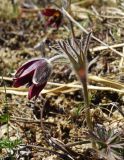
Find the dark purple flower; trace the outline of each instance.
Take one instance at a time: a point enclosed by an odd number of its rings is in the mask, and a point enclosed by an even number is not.
[[[42,13],[44,16],[48,17],[47,22],[47,24],[45,25],[50,26],[58,28],[60,25],[62,21],[63,16],[60,10],[56,9],[53,9],[47,8],[43,10]]]
[[[34,59],[30,61],[29,61],[21,66],[17,71],[13,80],[13,86],[15,87],[19,87],[25,85],[26,83],[29,88],[28,97],[28,99],[29,99],[33,98],[35,95],[36,99],[43,88],[44,88],[51,74],[52,68],[51,70],[51,65],[49,61],[43,58],[38,58],[40,59]]]

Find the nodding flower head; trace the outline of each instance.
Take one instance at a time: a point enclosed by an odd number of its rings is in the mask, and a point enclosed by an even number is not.
[[[75,71],[81,81],[86,81],[87,71],[87,51],[90,37],[90,33],[86,38],[87,39],[81,38],[81,40],[73,38],[71,39],[65,40],[61,40],[57,42],[56,43],[54,47],[53,45],[53,49],[57,50],[58,52],[67,56],[72,64]]]
[[[48,17],[46,25],[49,26],[56,27],[58,29],[62,21],[63,16],[61,11],[57,9],[53,9],[47,8],[43,10],[42,13],[44,16]]]
[[[51,74],[52,68],[50,63],[47,59],[43,58],[37,58],[39,59],[34,59],[27,62],[20,67],[17,71],[14,78],[13,79],[13,86],[15,87],[19,87],[25,85],[26,83],[29,88],[28,95],[28,99],[30,99],[34,97],[37,98],[42,89],[44,88]]]

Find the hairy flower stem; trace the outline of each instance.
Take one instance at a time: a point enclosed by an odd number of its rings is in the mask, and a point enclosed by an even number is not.
[[[56,55],[52,57],[48,60],[51,62],[55,61],[61,58],[67,58],[63,55]]]
[[[93,132],[91,131],[93,131],[93,126],[91,116],[90,110],[90,106],[89,97],[87,83],[87,79],[86,81],[80,82],[82,83],[84,96],[85,107],[86,111],[85,109],[85,115],[87,124],[89,131]],[[92,143],[92,147],[96,149],[96,144],[93,140]]]
[[[86,111],[85,114],[86,112],[85,116],[86,114],[86,119],[88,128],[91,132],[93,130],[92,119],[91,121],[90,107],[89,101],[88,90],[86,82],[84,82],[82,83],[84,95],[84,99]]]

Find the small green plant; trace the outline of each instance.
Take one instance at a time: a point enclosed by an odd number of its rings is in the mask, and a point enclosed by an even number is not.
[[[1,123],[5,123],[9,121],[10,117],[9,115],[5,113],[5,114],[0,115],[0,121]]]
[[[82,113],[80,112],[84,109],[84,105],[81,101],[81,103],[77,104],[75,110],[74,109],[76,116],[78,116]]]
[[[121,134],[116,131],[115,130],[110,128],[108,129],[107,129],[103,126],[98,125],[95,129],[94,132],[89,135],[97,142],[97,144],[100,152],[100,156],[101,155],[106,158],[110,160],[122,160],[124,157],[124,139],[121,135]]]
[[[20,139],[12,140],[11,140],[7,138],[8,139],[1,139],[0,142],[0,149],[9,149],[9,150],[13,149],[22,143]]]

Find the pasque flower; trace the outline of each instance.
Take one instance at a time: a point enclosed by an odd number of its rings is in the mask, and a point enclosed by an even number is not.
[[[83,87],[84,96],[84,100],[86,108],[86,119],[89,130],[92,130],[93,128],[93,127],[90,114],[90,105],[88,92],[87,79],[87,74],[88,76],[87,69],[87,52],[89,45],[90,35],[92,34],[88,34],[88,36],[84,37],[83,36],[80,40],[73,37],[72,39],[65,40],[61,40],[57,42],[56,42],[55,46],[53,46],[54,49],[58,51],[58,53],[65,54],[70,61]]]
[[[43,10],[42,13],[44,16],[48,17],[46,25],[49,26],[56,27],[57,29],[60,25],[62,21],[63,16],[60,10],[56,9],[47,8]]]
[[[51,74],[52,68],[51,70],[51,65],[49,61],[50,60],[48,60],[44,58],[37,58],[39,59],[34,59],[27,62],[20,67],[17,71],[13,80],[13,86],[15,87],[19,87],[25,85],[26,83],[29,88],[28,95],[28,99],[30,99],[34,97],[37,98],[42,89],[44,88]]]

